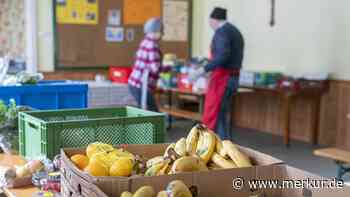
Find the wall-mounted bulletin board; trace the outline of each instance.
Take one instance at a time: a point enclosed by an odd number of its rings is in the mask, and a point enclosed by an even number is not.
[[[133,65],[135,53],[140,43],[144,36],[143,29],[143,25],[150,17],[162,17],[164,25],[164,34],[161,43],[163,53],[174,53],[180,58],[186,59],[190,57],[191,47],[192,0],[55,0],[56,56],[56,65],[60,68],[80,68],[103,67],[111,65],[129,66]]]

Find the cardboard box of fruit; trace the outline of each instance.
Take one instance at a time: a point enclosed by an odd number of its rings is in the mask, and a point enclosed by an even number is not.
[[[88,188],[89,184],[95,184],[104,192],[109,196],[118,196],[124,191],[130,191],[135,192],[138,188],[148,184],[154,187],[158,191],[165,187],[168,183],[174,180],[182,180],[186,185],[200,187],[200,196],[212,196],[218,192],[230,195],[242,195],[250,193],[249,189],[238,191],[233,191],[232,186],[232,182],[235,177],[240,177],[255,178],[260,171],[269,174],[273,174],[273,168],[270,166],[284,163],[280,160],[248,148],[238,146],[230,141],[222,141],[218,136],[203,125],[197,125],[189,132],[188,136],[173,144],[141,145],[129,145],[115,148],[107,144],[98,143],[90,144],[87,148],[79,149],[62,149],[62,174],[75,191],[84,191],[84,188]]]
[[[104,196],[117,197],[122,195],[140,197],[139,193],[143,197],[155,197],[156,193],[161,192],[160,195],[171,197],[189,197],[193,196],[208,197],[219,196],[223,197],[258,196],[276,196],[300,197],[304,194],[311,196],[324,193],[321,191],[297,189],[263,188],[250,188],[248,182],[254,180],[303,180],[309,178],[319,180],[323,178],[284,165],[282,161],[254,150],[236,145],[230,141],[222,141],[218,136],[203,125],[197,125],[191,130],[186,138],[182,138],[175,143],[171,144],[139,145],[128,145],[116,147],[107,144],[97,143],[90,144],[87,148],[77,149],[62,149],[62,177],[65,183],[62,190],[80,196]],[[96,195],[96,185],[102,192]],[[339,197],[343,194],[343,190],[339,190]],[[188,189],[195,193],[189,195]],[[179,192],[184,195],[174,195]]]
[[[254,197],[324,197],[332,195],[332,197],[346,197],[350,191],[349,187],[334,189],[325,188],[323,189],[302,188],[278,189],[268,189],[264,188],[256,189],[249,188],[247,182],[251,180],[270,180],[274,181],[293,180],[297,181],[310,179],[313,180],[322,180],[323,178],[313,174],[282,164],[277,160],[261,153],[242,147],[240,149],[252,159],[252,163],[261,165],[245,168],[225,169],[209,171],[190,172],[170,175],[150,176],[135,175],[130,177],[95,177],[82,172],[73,163],[69,163],[69,155],[82,153],[84,149],[75,150],[71,149],[67,149],[63,151],[66,156],[63,160],[62,173],[65,173],[62,177],[62,193],[71,195],[75,194],[79,196],[94,197],[109,197],[120,196],[124,197],[131,196],[138,197],[137,194],[143,193],[148,193],[140,196],[145,197],[154,197],[158,193],[157,197],[166,192],[168,197],[179,197],[176,195],[170,195],[176,192],[185,192],[184,184],[192,194],[188,197],[211,197],[215,196],[228,197],[239,197],[243,196]],[[128,150],[142,154],[151,157],[165,149],[168,145],[163,144],[161,145],[131,145],[127,147]],[[234,188],[233,183],[238,178],[246,183],[238,190]]]

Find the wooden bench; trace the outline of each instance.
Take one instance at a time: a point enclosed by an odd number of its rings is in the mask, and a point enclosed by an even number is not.
[[[338,167],[337,172],[337,177],[339,180],[343,178],[343,177],[346,173],[350,173],[350,151],[348,151],[336,148],[327,148],[325,149],[319,149],[314,151],[314,153],[317,157],[318,156],[334,160],[336,163]]]

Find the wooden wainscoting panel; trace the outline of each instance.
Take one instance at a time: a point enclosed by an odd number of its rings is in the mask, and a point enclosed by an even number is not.
[[[339,83],[339,90],[338,92],[339,96],[337,104],[338,104],[337,128],[337,139],[336,143],[338,147],[343,148],[350,149],[350,126],[348,117],[347,117],[350,112],[350,83]]]
[[[278,134],[280,127],[276,123],[279,119],[279,114],[277,110],[279,106],[279,100],[273,96],[269,96],[267,97],[259,94],[251,93],[245,93],[236,97],[235,106],[234,113],[235,111],[235,122],[236,126],[244,128],[257,129],[264,132],[270,132],[268,133]]]
[[[292,106],[291,115],[291,125],[290,123],[291,129],[291,137],[298,140],[307,142],[311,139],[312,119],[313,114],[312,113],[312,103],[311,99],[299,97],[297,98],[296,98]]]
[[[329,89],[321,99],[319,133],[319,143],[323,145],[347,147],[350,149],[350,119],[347,118],[350,112],[350,81],[331,81]],[[259,93],[243,93],[236,97],[235,104],[235,120],[236,126],[244,128],[249,128],[277,135],[282,135],[282,125],[280,116],[281,102],[275,95],[262,95]],[[313,113],[313,102],[307,98],[297,98],[292,106],[291,119],[291,138],[294,139],[308,142],[310,140],[313,127],[312,123],[314,119]]]
[[[319,134],[318,140],[320,144],[325,145],[336,145],[337,129],[337,119],[338,114],[337,112],[337,108],[339,97],[339,84],[333,81],[331,81],[329,90],[323,97],[321,101],[320,117]]]

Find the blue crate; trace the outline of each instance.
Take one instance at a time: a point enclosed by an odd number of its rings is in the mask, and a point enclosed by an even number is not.
[[[29,106],[36,109],[43,110],[67,109],[80,108],[87,108],[87,101],[88,85],[83,83],[60,81],[42,81],[35,85],[29,85],[7,86],[0,86],[0,99],[7,103],[11,99],[15,99],[17,105]]]

